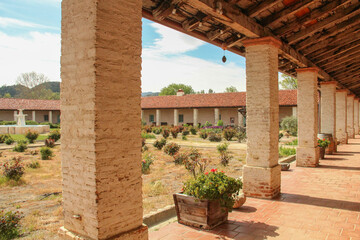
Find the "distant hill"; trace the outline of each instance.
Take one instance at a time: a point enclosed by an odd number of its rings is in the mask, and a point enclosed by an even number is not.
[[[143,92],[142,95],[142,97],[154,96],[158,96],[159,94],[159,92]]]
[[[0,87],[0,96],[2,97],[6,94],[10,94],[12,98],[30,98],[51,99],[58,99],[58,98],[60,91],[60,82],[47,82],[42,84],[41,84],[31,89],[28,88],[22,85],[20,85],[4,86]],[[54,95],[58,95],[56,96],[54,98]]]
[[[45,87],[43,88],[48,89],[52,90],[52,92],[56,93],[60,93],[60,82],[47,82],[42,84],[41,84],[33,88],[35,91],[35,89]]]

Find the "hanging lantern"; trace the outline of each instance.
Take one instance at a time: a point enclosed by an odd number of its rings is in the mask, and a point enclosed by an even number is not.
[[[222,62],[225,63],[227,60],[226,56],[224,55],[222,58]]]

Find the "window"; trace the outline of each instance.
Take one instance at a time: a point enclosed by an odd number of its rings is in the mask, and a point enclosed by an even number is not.
[[[179,123],[183,123],[184,121],[184,116],[185,115],[181,114],[179,116]]]
[[[49,115],[44,115],[44,121],[47,122],[49,121]]]
[[[149,115],[149,121],[150,123],[154,122],[154,115]]]
[[[221,118],[221,114],[219,114],[219,120],[223,120]]]

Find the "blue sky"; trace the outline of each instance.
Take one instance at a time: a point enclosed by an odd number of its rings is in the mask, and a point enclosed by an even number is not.
[[[159,91],[163,87],[175,82],[191,85],[196,91],[213,89],[217,92],[223,92],[226,87],[235,86],[239,90],[245,91],[245,59],[226,50],[227,63],[222,63],[223,50],[217,47],[147,20],[143,18],[142,91]],[[60,81],[60,70],[61,0],[1,0],[0,5],[0,65],[2,69],[2,76],[0,80],[0,85],[13,85],[20,73],[34,71],[44,73],[53,81]]]

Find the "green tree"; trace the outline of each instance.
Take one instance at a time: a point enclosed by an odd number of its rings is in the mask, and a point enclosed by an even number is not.
[[[280,88],[283,89],[297,89],[297,79],[288,75],[284,74],[281,75],[282,80],[280,81],[279,82]]]
[[[209,88],[208,93],[215,93],[215,91],[211,89],[210,90]]]
[[[237,88],[234,86],[229,86],[231,87],[227,87],[225,90],[225,92],[238,92]]]
[[[159,96],[170,95],[176,95],[178,90],[181,89],[183,90],[185,94],[194,94],[195,92],[191,86],[190,85],[180,84],[172,83],[174,84],[171,84],[166,87],[162,88],[159,94]]]
[[[11,98],[12,97],[10,93],[5,93],[3,97],[4,98]]]

